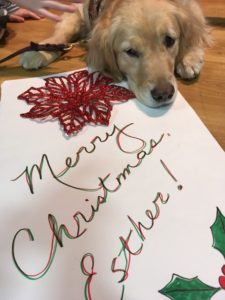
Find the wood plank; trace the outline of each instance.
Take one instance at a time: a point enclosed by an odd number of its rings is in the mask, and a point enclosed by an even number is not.
[[[225,1],[223,0],[198,0],[199,3],[202,7],[204,14],[207,16],[221,18],[225,18]]]

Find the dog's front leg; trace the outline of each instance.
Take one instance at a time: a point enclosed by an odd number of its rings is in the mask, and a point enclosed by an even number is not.
[[[204,61],[204,50],[200,48],[192,47],[194,48],[190,48],[189,51],[187,51],[182,60],[179,62],[178,63],[176,67],[176,72],[181,78],[186,79],[191,79],[196,78],[199,74],[202,68]]]
[[[73,14],[68,13],[64,13],[62,21],[56,24],[54,32],[52,36],[47,39],[43,40],[40,44],[47,44],[45,43],[54,44],[66,44],[72,41],[74,37],[78,37],[82,30],[84,25],[82,17],[79,11],[77,9]],[[61,55],[60,51],[56,52],[52,52],[40,51],[41,52],[34,51],[30,51],[32,52],[27,52],[21,55],[20,60],[20,64],[26,69],[37,69],[48,65],[55,60]]]

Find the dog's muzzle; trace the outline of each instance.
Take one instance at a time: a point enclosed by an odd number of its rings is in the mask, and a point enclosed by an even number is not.
[[[165,84],[158,86],[157,86],[151,90],[151,95],[154,100],[159,103],[163,103],[168,101],[171,100],[175,92],[175,90],[174,86],[170,83],[165,83]]]

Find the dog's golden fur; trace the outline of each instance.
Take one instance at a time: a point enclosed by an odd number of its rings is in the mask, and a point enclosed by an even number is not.
[[[53,35],[44,42],[57,43],[67,43],[76,38],[83,37],[88,31],[89,37],[89,47],[87,57],[87,62],[90,67],[110,76],[116,81],[120,81],[126,78],[130,87],[140,101],[149,106],[156,107],[172,102],[176,94],[176,83],[174,72],[178,73],[182,78],[189,79],[196,77],[199,73],[202,67],[204,56],[204,47],[209,41],[209,36],[204,17],[200,8],[195,0],[102,0],[104,7],[94,24],[90,24],[88,13],[89,0],[84,2],[84,17],[77,11],[73,14],[65,14],[61,23],[57,24]],[[45,66],[58,57],[60,53],[25,53],[21,59],[21,64],[26,68],[37,68]]]

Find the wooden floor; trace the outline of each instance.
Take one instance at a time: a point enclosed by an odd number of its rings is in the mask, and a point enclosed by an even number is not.
[[[208,18],[208,22],[212,25],[212,35],[214,42],[211,48],[206,50],[205,64],[202,73],[196,82],[190,84],[182,82],[179,82],[179,89],[185,98],[194,109],[207,127],[225,151],[225,0],[199,0],[205,14]]]
[[[225,151],[225,0],[199,0],[200,3],[206,16],[209,17],[209,21],[212,25],[212,35],[214,40],[214,44],[211,48],[206,50],[206,61],[202,72],[199,78],[195,81],[190,83],[178,81],[179,90],[197,113],[212,134]],[[84,60],[85,49],[76,47],[47,68],[36,71],[26,71],[21,68],[18,63],[18,59],[14,59],[9,62],[2,64],[0,68],[0,84],[5,80],[41,76],[53,74],[61,72],[75,70],[86,66]],[[0,57],[3,57],[19,49],[28,45],[30,41],[38,42],[50,34],[53,23],[47,20],[39,21],[28,21],[24,24],[9,24],[9,34],[5,42],[0,45]]]

